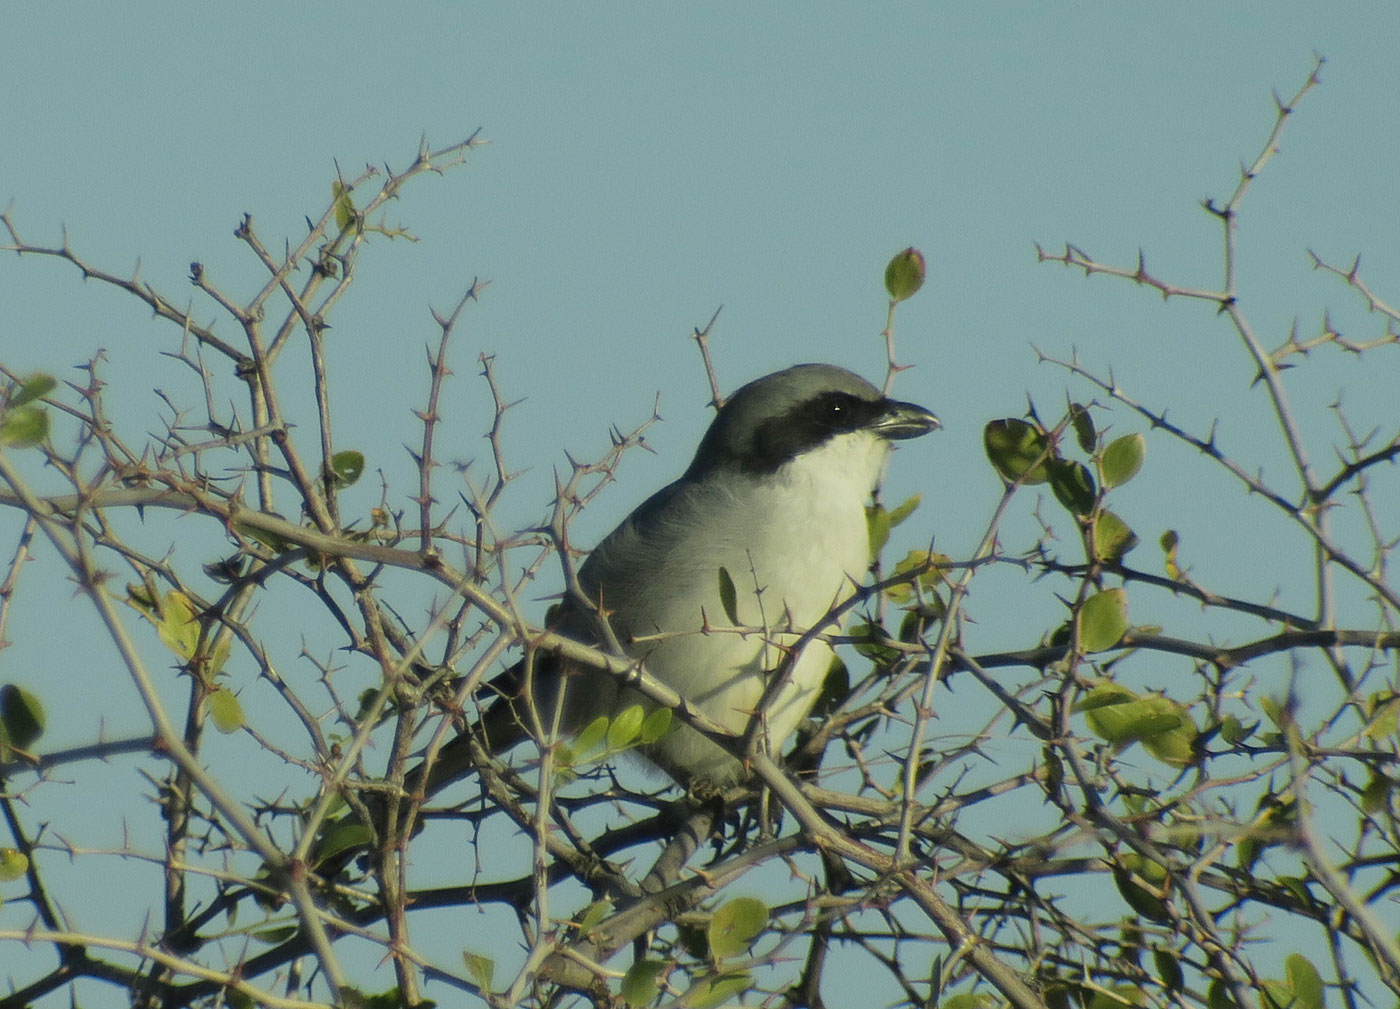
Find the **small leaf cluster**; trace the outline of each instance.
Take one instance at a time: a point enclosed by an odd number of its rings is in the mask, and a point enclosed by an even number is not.
[[[555,759],[562,773],[568,774],[584,764],[602,761],[636,747],[652,745],[662,739],[672,728],[672,711],[668,708],[657,708],[648,712],[642,704],[633,704],[613,717],[600,716],[591,722],[570,741],[557,749]]]
[[[184,664],[185,668],[201,676],[208,688],[204,700],[207,713],[218,730],[226,734],[236,732],[245,725],[245,717],[237,696],[226,687],[217,683],[231,650],[231,638],[211,635],[197,608],[188,595],[174,589],[158,597],[142,584],[128,585],[126,601],[155,626],[161,640]]]
[[[984,449],[991,464],[1006,483],[1013,485],[1048,485],[1057,501],[1078,521],[1084,532],[1091,557],[1098,563],[1117,563],[1140,542],[1125,521],[1102,505],[1105,492],[1128,483],[1141,470],[1146,454],[1145,436],[1136,432],[1105,442],[1095,427],[1088,407],[1072,403],[1065,419],[1055,429],[1046,429],[1032,413],[1029,419],[1009,418],[990,421],[984,429]],[[1066,457],[1060,450],[1066,428],[1073,430],[1078,447],[1090,457],[1088,463]]]
[[[731,1002],[753,986],[754,978],[751,972],[724,963],[746,954],[767,926],[770,916],[769,908],[763,901],[753,897],[737,897],[726,902],[714,912],[705,928],[682,927],[682,940],[687,949],[710,966],[685,996],[684,1004],[695,1009],[708,1009]],[[624,1003],[632,1008],[653,1004],[660,993],[663,980],[676,966],[673,962],[651,958],[637,961],[628,971],[621,984],[620,993]],[[585,924],[595,915],[596,903],[585,916]],[[588,927],[596,925],[600,915]]]
[[[15,448],[27,448],[39,445],[49,436],[49,415],[41,401],[56,388],[56,380],[47,374],[37,374],[11,385],[0,402],[0,447]]]

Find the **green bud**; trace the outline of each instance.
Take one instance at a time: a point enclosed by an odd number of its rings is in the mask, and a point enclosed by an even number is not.
[[[895,255],[889,263],[885,272],[885,286],[892,300],[898,302],[906,300],[914,295],[921,287],[925,278],[926,266],[923,254],[916,249],[911,247]]]

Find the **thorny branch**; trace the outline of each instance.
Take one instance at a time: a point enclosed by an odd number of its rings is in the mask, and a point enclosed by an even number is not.
[[[1328,267],[1387,320],[1384,336],[1356,343],[1331,329],[1264,348],[1237,293],[1238,211],[1319,72],[1313,68],[1225,203],[1205,206],[1222,223],[1223,275],[1218,291],[1177,285],[1137,264],[1104,265],[1075,245],[1039,258],[1215,307],[1242,342],[1299,486],[1282,489],[1215,436],[1192,433],[1076,359],[1055,362],[1125,414],[1197,451],[1305,536],[1316,552],[1314,613],[1211,585],[1170,554],[1165,575],[1101,550],[1097,524],[1117,497],[1102,487],[1067,521],[1035,512],[1042,534],[1028,550],[1008,548],[1032,481],[1009,478],[964,560],[916,550],[905,563],[876,562],[872,582],[810,634],[840,643],[846,659],[786,763],[727,735],[630,659],[600,613],[600,648],[549,631],[529,594],[547,576],[580,597],[572,523],[610,484],[657,414],[619,430],[596,461],[569,459],[542,522],[507,517],[518,469],[504,438],[513,401],[485,352],[477,358],[492,407],[488,461],[444,469],[441,416],[464,319],[486,285],[477,281],[434,324],[412,490],[384,485],[366,507],[337,438],[333,375],[347,364],[322,337],[351,284],[365,243],[410,235],[382,215],[412,179],[459,165],[482,140],[418,151],[407,169],[338,177],[333,201],[278,255],[246,215],[235,234],[266,275],[251,298],[229,296],[209,264],[192,264],[191,287],[239,336],[217,335],[148,282],[95,268],[68,244],[32,245],[6,211],[7,252],[59,261],[137,300],[180,333],[174,356],[197,378],[198,411],[167,395],[161,434],[135,441],[107,420],[99,358],[35,404],[64,425],[32,447],[0,446],[0,509],[21,516],[0,594],[0,647],[45,540],[100,621],[125,674],[110,687],[141,699],[149,727],[62,748],[12,736],[25,696],[4,694],[0,810],[23,869],[3,913],[27,912],[28,926],[0,929],[15,986],[0,1007],[23,1005],[80,982],[121,986],[149,1005],[211,1004],[233,993],[266,1005],[345,1004],[392,985],[399,1005],[461,992],[492,1005],[553,1005],[564,991],[607,1006],[642,972],[663,1000],[729,995],[816,1009],[833,974],[871,975],[871,1000],[933,1005],[966,994],[978,1005],[1199,1005],[1308,1004],[1303,965],[1280,980],[1255,945],[1273,937],[1356,1005],[1395,979],[1394,942],[1377,923],[1397,896],[1397,598],[1387,564],[1398,535],[1372,486],[1400,452],[1400,436],[1352,433],[1328,476],[1304,453],[1306,422],[1289,403],[1285,370],[1323,344],[1366,355],[1396,341],[1395,312],[1350,269]],[[606,670],[751,761],[754,779],[722,796],[677,796],[620,762],[575,755],[546,710],[526,712],[538,739],[504,762],[470,728],[503,664],[549,651]],[[63,867],[71,861],[160,871],[141,936],[100,936],[77,927]],[[97,760],[139,771],[120,842],[102,841],[85,820],[37,821],[29,803],[42,792],[82,784]],[[768,912],[743,952],[708,949],[710,930],[750,888],[764,893]],[[1084,622],[1095,598],[1120,587],[1131,591],[1135,624],[1091,648]],[[1148,625],[1154,607],[1186,599],[1230,629]],[[1028,469],[1060,459],[1081,418],[1066,414]],[[715,317],[693,333],[716,407],[723,401],[711,353]],[[1306,944],[1264,931],[1280,919],[1327,940],[1326,964]],[[287,378],[283,351],[304,340],[313,368],[304,386]],[[1357,511],[1373,556],[1360,558],[1339,532]],[[26,378],[6,371],[0,419],[21,406]],[[172,518],[204,545],[197,559],[166,534]],[[1010,574],[1025,594],[1025,613],[991,587]],[[883,333],[888,380],[897,373],[892,310]],[[1098,475],[1106,448],[1092,433],[1080,441]],[[287,416],[316,416],[314,436],[295,438]],[[1028,617],[1049,596],[1056,615],[1040,626]],[[723,627],[709,633],[766,634],[762,627]],[[1308,675],[1318,655],[1335,675]]]

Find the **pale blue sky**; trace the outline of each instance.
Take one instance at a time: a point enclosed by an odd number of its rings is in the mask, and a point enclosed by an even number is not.
[[[898,315],[899,395],[934,408],[946,430],[900,453],[891,497],[925,494],[918,534],[956,557],[971,552],[1000,490],[979,448],[985,421],[1022,412],[1029,391],[1049,418],[1062,408],[1067,380],[1030,349],[1081,357],[1201,434],[1220,416],[1227,446],[1252,465],[1281,463],[1250,369],[1227,326],[1203,305],[1170,303],[1129,285],[1036,263],[1032,244],[1071,241],[1101,258],[1129,266],[1143,247],[1153,270],[1186,285],[1219,283],[1219,227],[1198,201],[1226,198],[1273,125],[1271,90],[1291,96],[1321,53],[1329,60],[1242,215],[1241,288],[1265,343],[1278,343],[1295,317],[1310,335],[1326,308],[1346,335],[1366,340],[1384,329],[1334,278],[1312,270],[1306,248],[1343,263],[1357,254],[1381,294],[1400,270],[1398,6],[1392,3],[952,4],[372,4],[351,0],[330,6],[277,3],[8,5],[0,17],[0,194],[29,241],[54,242],[65,224],[74,247],[97,266],[141,272],[169,298],[185,299],[189,261],[202,261],[212,282],[243,293],[261,278],[232,232],[245,210],[274,249],[326,204],[337,162],[350,175],[367,162],[405,166],[423,136],[439,147],[481,128],[490,144],[445,178],[416,181],[389,215],[422,238],[417,244],[373,242],[333,325],[342,444],[361,448],[409,496],[407,454],[426,383],[422,347],[436,336],[428,307],[448,308],[474,276],[492,281],[457,336],[448,419],[459,433],[447,455],[478,456],[489,405],[474,372],[477,352],[494,352],[505,395],[523,399],[505,439],[514,466],[531,468],[515,499],[521,525],[543,514],[554,464],[603,452],[609,425],[635,426],[660,392],[665,421],[579,528],[586,543],[684,466],[707,419],[705,381],[688,334],[723,304],[712,347],[725,388],[798,360],[829,360],[881,377],[884,262],[907,244],[927,253],[929,283]],[[20,370],[64,371],[105,346],[117,420],[155,430],[151,386],[195,394],[177,368],[156,357],[174,338],[131,299],[80,281],[63,263],[0,258],[0,359]],[[1265,597],[1283,575],[1256,566],[1286,527],[1217,528],[1210,495],[1234,491],[1193,458],[1154,439],[1144,480],[1124,490],[1122,511],[1151,547],[1165,527],[1184,529],[1197,573],[1219,590]],[[1324,462],[1335,432],[1325,408],[1344,386],[1364,426],[1394,418],[1362,405],[1393,401],[1393,355],[1355,360],[1324,352],[1297,398]],[[45,633],[14,622],[0,678],[44,681]],[[90,739],[93,722],[58,722],[54,746]],[[1028,644],[983,614],[987,648]],[[0,557],[9,554],[13,523],[0,517]],[[1309,586],[1283,586],[1285,596],[1304,608]]]

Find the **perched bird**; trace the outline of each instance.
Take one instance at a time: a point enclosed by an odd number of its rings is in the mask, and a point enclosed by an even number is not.
[[[870,383],[841,367],[803,363],[743,385],[719,410],[684,475],[646,500],[600,543],[579,570],[578,582],[597,612],[569,597],[559,606],[550,626],[564,635],[588,642],[604,640],[598,620],[605,617],[618,643],[656,679],[696,706],[708,719],[742,736],[753,718],[774,754],[789,739],[821,691],[833,651],[825,641],[814,637],[793,655],[793,646],[866,580],[871,561],[866,509],[895,441],[917,437],[940,426],[935,415],[921,406],[886,398]],[[541,723],[549,725],[562,687],[562,728],[568,732],[639,702],[655,707],[606,671],[574,666],[544,654],[537,656],[529,690],[518,667],[478,727],[493,752],[501,752],[526,736],[526,705],[534,702]],[[742,779],[742,762],[703,733],[675,719],[673,730],[642,753],[679,782],[724,785]],[[429,778],[428,794],[468,771],[460,739],[444,748]],[[761,706],[771,677],[782,669],[784,687]],[[721,595],[726,578],[735,589],[729,606]]]

